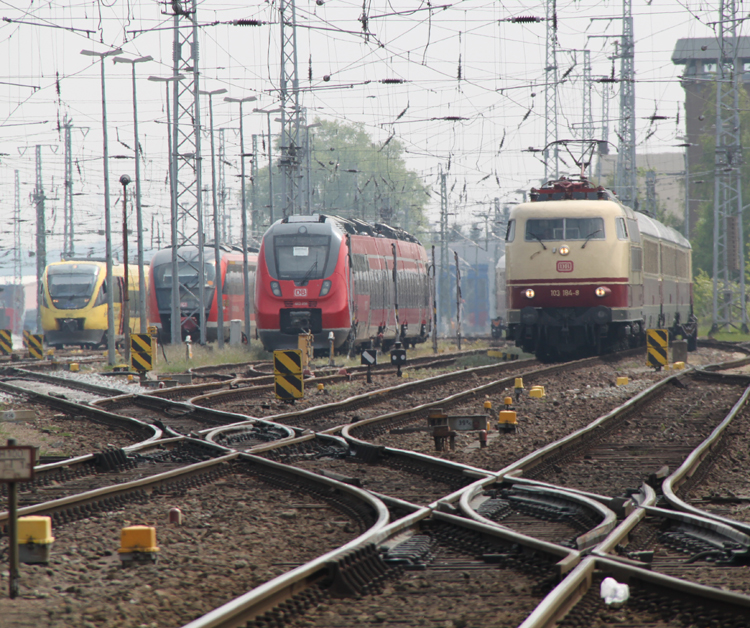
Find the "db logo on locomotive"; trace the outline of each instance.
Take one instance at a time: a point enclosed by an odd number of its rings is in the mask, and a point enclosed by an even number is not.
[[[569,260],[558,260],[557,263],[557,272],[572,272],[574,267],[573,261]]]
[[[306,288],[295,288],[294,291],[294,296],[297,297],[303,297],[307,296],[307,292]]]

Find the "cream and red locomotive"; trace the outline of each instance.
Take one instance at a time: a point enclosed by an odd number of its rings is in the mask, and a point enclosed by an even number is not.
[[[525,351],[546,359],[563,359],[637,346],[645,342],[645,330],[652,328],[669,328],[672,335],[687,338],[689,350],[695,349],[697,324],[692,311],[691,244],[675,230],[622,204],[612,193],[583,179],[562,179],[531,191],[531,201],[518,205],[511,211],[506,237],[507,338]]]

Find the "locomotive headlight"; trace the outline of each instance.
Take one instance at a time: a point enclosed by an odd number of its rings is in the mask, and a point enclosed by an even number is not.
[[[568,255],[570,251],[569,247],[563,245],[563,246],[560,247],[559,250],[560,255],[564,256]]]
[[[332,283],[330,280],[325,280],[322,284],[319,296],[323,297],[327,295],[331,289]]]
[[[595,290],[595,294],[596,296],[601,298],[611,294],[611,290],[609,288],[605,287],[597,287]]]
[[[271,281],[270,284],[271,289],[274,296],[281,297],[282,295],[279,283],[276,281]]]
[[[533,289],[526,289],[523,293],[524,296],[529,299],[533,299],[535,295],[535,293]]]

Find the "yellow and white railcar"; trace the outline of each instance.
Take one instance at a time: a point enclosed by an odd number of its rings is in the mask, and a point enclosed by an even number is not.
[[[563,179],[531,192],[531,201],[517,206],[511,211],[506,238],[506,270],[508,317],[507,337],[524,350],[545,358],[561,358],[608,351],[643,344],[646,328],[668,327],[674,335],[686,336],[690,349],[695,347],[697,327],[692,311],[691,246],[681,234],[650,217],[626,207],[604,188],[592,186],[588,181]]]
[[[123,295],[125,287],[124,265],[113,265],[114,282],[107,281],[107,266],[105,262],[85,259],[52,263],[47,266],[40,289],[40,301],[42,325],[45,343],[52,347],[62,347],[66,345],[75,345],[92,348],[107,345],[107,290],[113,290],[115,328],[117,341],[124,335],[123,320]],[[137,305],[139,297],[138,265],[128,265],[128,280],[131,332],[140,328]]]

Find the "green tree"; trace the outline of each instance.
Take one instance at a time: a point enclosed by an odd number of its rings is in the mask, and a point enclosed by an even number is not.
[[[324,213],[388,224],[394,227],[400,227],[416,235],[425,229],[427,223],[425,211],[429,198],[429,188],[414,171],[407,168],[402,143],[392,138],[382,144],[375,143],[361,125],[315,119],[313,128],[302,131],[302,143],[306,132],[310,133],[310,148],[309,171],[311,184],[309,197],[311,213]],[[248,189],[248,199],[254,199],[255,232],[260,234],[269,223],[269,173],[267,164],[261,168],[254,183],[255,189]],[[276,139],[273,172],[274,202],[274,221],[282,217],[281,172],[278,166],[279,145]],[[302,158],[302,212],[307,213],[307,199],[305,183],[308,171],[307,160]]]
[[[715,125],[706,125],[707,131],[699,139],[702,149],[702,160],[700,165],[690,170],[706,172],[705,182],[701,187],[707,198],[700,203],[699,218],[693,230],[691,241],[693,249],[693,271],[696,278],[702,270],[710,277],[713,273],[714,212],[715,166],[714,162],[715,152],[715,137],[712,132]],[[750,146],[750,97],[745,89],[741,89],[739,107],[740,113],[741,145],[745,147]],[[741,180],[743,203],[746,209],[750,204],[750,155],[746,150],[744,160],[741,166]],[[707,120],[714,120],[716,116],[715,102],[716,98],[716,84],[711,84],[705,88],[707,93],[705,101],[710,104],[703,115]],[[743,230],[742,239],[744,243],[745,265],[750,258],[750,217],[743,207]],[[745,280],[750,282],[750,276]]]

